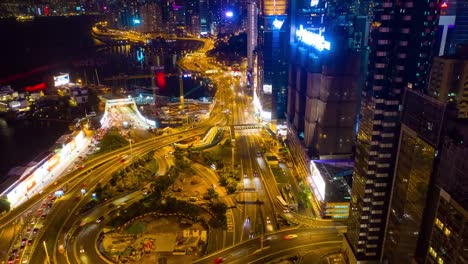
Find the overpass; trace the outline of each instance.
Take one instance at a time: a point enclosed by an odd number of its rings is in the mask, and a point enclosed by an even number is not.
[[[265,127],[261,124],[256,123],[252,123],[250,124],[244,124],[232,125],[232,129],[234,130],[238,130],[255,129],[261,129]]]
[[[150,120],[144,117],[139,111],[134,98],[130,98],[112,99],[101,96],[101,100],[105,102],[105,111],[103,116],[100,121],[102,128],[108,128],[112,126],[117,126],[121,125],[125,122],[127,122],[131,125],[139,126],[144,129],[151,127],[156,127],[156,123],[154,120]]]

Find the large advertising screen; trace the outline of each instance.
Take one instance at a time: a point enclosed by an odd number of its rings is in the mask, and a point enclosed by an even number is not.
[[[56,76],[54,76],[54,85],[55,87],[67,84],[70,82],[69,76],[68,72],[67,74],[63,74]]]

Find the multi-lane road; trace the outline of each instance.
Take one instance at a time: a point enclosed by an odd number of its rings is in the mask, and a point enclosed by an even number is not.
[[[340,225],[332,222],[316,220],[287,211],[274,198],[280,194],[274,177],[262,156],[257,154],[264,142],[260,129],[236,129],[237,125],[257,123],[250,97],[242,92],[238,79],[219,73],[212,77],[217,84],[216,105],[208,119],[200,122],[191,129],[150,139],[134,144],[132,149],[126,148],[99,156],[85,163],[84,169],[73,171],[64,176],[54,185],[47,187],[42,194],[38,194],[0,219],[0,228],[12,223],[19,216],[24,215],[39,205],[51,193],[60,188],[66,188],[66,195],[57,200],[30,248],[32,263],[43,263],[47,256],[55,263],[110,263],[102,257],[96,247],[100,231],[105,224],[110,208],[107,204],[97,208],[83,218],[78,212],[87,199],[82,196],[81,188],[93,189],[96,184],[106,182],[114,172],[126,165],[121,162],[122,156],[139,156],[156,149],[160,149],[170,144],[203,134],[212,126],[227,126],[235,130],[233,164],[240,173],[239,192],[229,198],[238,201],[235,207],[228,210],[228,228],[222,235],[222,245],[225,249],[200,259],[195,263],[212,263],[214,259],[221,258],[230,263],[263,263],[284,256],[306,253],[319,255],[339,248],[341,243]],[[284,218],[309,228],[294,229],[285,231],[279,231],[278,218]],[[143,195],[139,190],[112,203],[136,200]],[[209,181],[213,183],[217,181],[215,174],[203,172],[206,168],[194,167],[195,171],[208,175]],[[214,67],[205,58],[197,56],[199,67],[209,68]],[[228,197],[223,191],[219,190],[220,197]],[[100,217],[104,217],[103,221],[95,223]],[[62,245],[66,254],[60,254]],[[190,68],[190,60],[186,66]]]

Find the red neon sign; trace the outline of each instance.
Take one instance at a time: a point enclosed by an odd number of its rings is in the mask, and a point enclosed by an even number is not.
[[[26,85],[25,90],[29,92],[40,90],[44,90],[46,88],[46,84],[43,82],[36,85],[32,86],[27,86]]]
[[[156,84],[160,89],[161,87],[161,89],[166,87],[166,83],[165,76],[164,72],[157,72],[156,75]]]
[[[445,2],[441,4],[441,8],[447,8],[448,6],[447,2]]]

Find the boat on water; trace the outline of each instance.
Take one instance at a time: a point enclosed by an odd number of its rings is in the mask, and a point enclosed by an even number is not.
[[[17,16],[16,19],[17,21],[22,22],[27,22],[32,21],[36,18],[33,16],[29,16],[26,15],[22,16]]]

